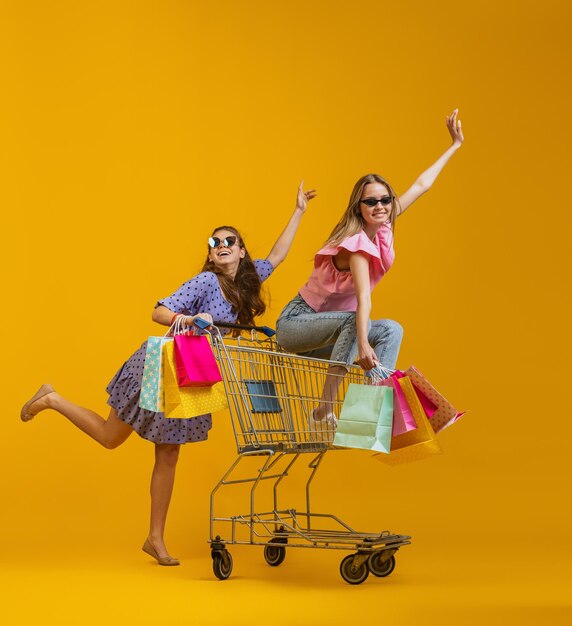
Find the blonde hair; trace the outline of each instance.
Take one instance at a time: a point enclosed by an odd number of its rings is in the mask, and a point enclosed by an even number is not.
[[[389,219],[393,231],[396,217],[398,213],[399,205],[399,201],[393,187],[383,178],[376,174],[369,174],[360,178],[355,184],[350,196],[348,206],[341,219],[334,228],[326,241],[325,245],[336,245],[348,237],[355,235],[363,229],[364,223],[360,208],[360,202],[364,187],[368,184],[377,182],[385,186],[393,199],[392,207]]]

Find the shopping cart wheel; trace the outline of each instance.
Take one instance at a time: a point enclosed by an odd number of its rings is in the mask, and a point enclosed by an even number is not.
[[[371,573],[378,577],[384,577],[389,576],[393,572],[396,562],[393,554],[390,558],[383,560],[383,551],[379,551],[371,554],[368,559],[368,566]]]
[[[212,553],[213,563],[213,571],[216,577],[221,580],[226,580],[231,574],[233,567],[233,562],[231,554],[225,549],[224,550],[218,551]]]
[[[341,561],[340,568],[340,572],[343,579],[350,584],[354,584],[355,585],[360,584],[366,580],[369,574],[369,571],[367,561],[363,561],[359,566],[355,567],[354,564],[354,555],[348,555]]]
[[[271,539],[265,547],[264,550],[264,557],[267,563],[271,566],[277,566],[281,564],[284,560],[286,555],[286,548],[282,545],[278,545],[284,543],[284,541],[280,539]]]

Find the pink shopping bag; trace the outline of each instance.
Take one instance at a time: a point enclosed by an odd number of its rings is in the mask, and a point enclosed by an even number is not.
[[[392,435],[393,437],[418,428],[403,391],[398,382],[398,377],[393,375],[388,378],[380,382],[379,385],[386,386],[392,388],[394,393],[393,414],[393,420]]]
[[[207,337],[202,335],[180,334],[174,336],[174,353],[177,375],[177,379],[179,387],[200,387],[211,386],[218,382],[222,381],[222,377]]]
[[[415,392],[427,417],[431,418],[437,410],[437,406],[425,395],[421,389],[414,387]],[[407,374],[404,371],[397,370],[389,377],[397,379],[402,378]]]

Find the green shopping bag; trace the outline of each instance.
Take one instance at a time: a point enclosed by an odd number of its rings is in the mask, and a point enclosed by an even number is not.
[[[350,384],[347,391],[333,442],[333,446],[356,448],[389,453],[392,433],[393,419],[393,389],[389,387],[357,384]]]
[[[174,341],[173,339],[165,336],[152,336],[148,338],[144,367],[141,384],[141,390],[139,400],[139,406],[144,409],[156,412],[162,412],[164,409],[164,381],[162,363],[162,350],[165,343]]]

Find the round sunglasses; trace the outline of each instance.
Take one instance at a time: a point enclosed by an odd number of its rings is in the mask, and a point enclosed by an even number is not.
[[[208,240],[208,244],[210,248],[216,248],[222,245],[226,247],[232,247],[237,241],[237,236],[229,236],[221,240],[221,239],[217,237],[210,237]]]

